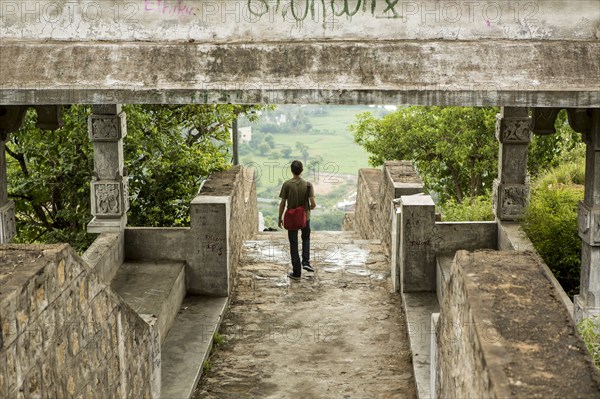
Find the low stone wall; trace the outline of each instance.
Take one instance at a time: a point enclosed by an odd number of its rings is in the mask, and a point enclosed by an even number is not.
[[[393,200],[405,195],[411,195],[423,192],[423,184],[409,161],[386,161],[382,169],[360,169],[358,181],[356,208],[354,218],[354,229],[364,239],[381,239],[385,251],[389,256],[391,252],[392,232],[392,214]]]
[[[73,397],[92,398],[160,398],[160,351],[157,332],[116,295],[67,244],[54,245],[0,245],[0,398],[69,398]]]
[[[125,232],[126,251],[125,256],[127,260],[171,260],[187,262],[186,275],[188,292],[192,294],[227,296],[230,292],[237,271],[235,267],[239,261],[244,241],[253,238],[258,230],[258,213],[254,173],[250,170],[245,170],[240,166],[234,166],[228,170],[215,173],[207,180],[190,206],[191,228],[149,228],[143,227],[127,228]]]
[[[423,185],[414,168],[411,161],[385,161],[383,169],[383,177],[382,182],[379,188],[378,215],[376,226],[378,232],[379,238],[381,238],[384,249],[388,255],[390,254],[392,222],[392,214],[393,200],[405,195],[413,195],[423,192]]]
[[[441,305],[441,311],[436,331],[436,360],[438,365],[435,380],[436,397],[467,398],[508,398],[543,397],[600,398],[600,375],[593,364],[569,314],[565,309],[537,257],[529,251],[458,251],[452,266],[448,284]]]
[[[457,250],[496,249],[498,245],[498,224],[495,222],[478,221],[480,222],[436,222],[434,227],[433,234],[435,238],[435,251],[437,255],[444,254],[454,255]]]
[[[570,298],[566,293],[550,269],[542,259],[534,248],[533,244],[527,236],[518,222],[499,221],[498,224],[498,249],[503,251],[522,250],[530,251],[536,255],[547,277],[552,283],[559,297],[570,315],[574,315],[574,305]]]
[[[379,224],[378,213],[377,197],[381,183],[383,178],[383,174],[381,170],[369,168],[364,168],[359,170],[357,185],[357,190],[356,203],[354,215],[354,230],[364,239],[368,239],[381,238],[377,229],[376,225]]]
[[[120,265],[124,262],[125,250],[125,236],[123,232],[118,233],[106,233],[100,234],[85,252],[81,258],[89,265],[105,284],[109,285],[116,273]]]

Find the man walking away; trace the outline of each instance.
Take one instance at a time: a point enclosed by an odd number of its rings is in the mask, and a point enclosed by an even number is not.
[[[315,272],[310,263],[310,211],[316,207],[314,193],[314,189],[311,183],[307,182],[299,176],[303,173],[303,165],[301,161],[296,160],[291,163],[291,170],[293,177],[285,182],[282,186],[280,194],[281,201],[279,207],[279,214],[278,225],[281,229],[283,222],[283,214],[287,204],[288,209],[296,208],[305,204],[306,218],[306,226],[301,230],[302,246],[302,262],[298,252],[298,230],[288,230],[288,237],[290,245],[290,252],[293,270],[287,275],[293,279],[300,279],[302,268],[310,272]]]

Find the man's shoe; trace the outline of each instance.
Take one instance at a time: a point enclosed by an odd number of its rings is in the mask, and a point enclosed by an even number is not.
[[[296,280],[300,280],[301,278],[301,276],[297,276],[292,273],[294,272],[289,272],[288,275],[289,278]]]
[[[314,272],[314,270],[310,264],[306,264],[302,266],[303,269],[309,272]]]

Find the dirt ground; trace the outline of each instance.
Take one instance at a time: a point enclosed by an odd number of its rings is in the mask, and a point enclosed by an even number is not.
[[[311,263],[317,268],[315,273],[304,272],[301,281],[290,280],[285,276],[290,269],[287,237],[281,233],[261,233],[256,241],[247,242],[244,257],[239,269],[238,287],[220,331],[225,340],[210,358],[210,371],[203,376],[194,398],[416,398],[410,353],[399,295],[390,292],[389,265],[378,243],[355,239],[351,233],[331,232],[315,232],[312,237]]]

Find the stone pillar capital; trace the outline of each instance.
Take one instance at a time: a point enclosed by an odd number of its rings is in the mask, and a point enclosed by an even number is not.
[[[527,116],[510,117],[502,116],[502,114],[497,114],[496,129],[496,137],[500,143],[513,144],[528,144],[531,140],[531,119]]]
[[[97,115],[93,114],[88,117],[88,133],[91,141],[116,141],[120,140],[126,136],[126,117],[124,112],[120,112],[119,114],[109,115]]]

